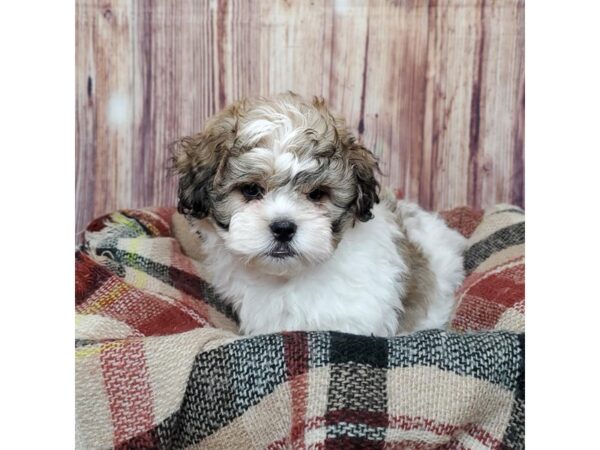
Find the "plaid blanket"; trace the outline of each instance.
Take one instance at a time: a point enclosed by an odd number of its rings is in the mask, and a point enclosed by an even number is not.
[[[401,337],[379,338],[331,332],[290,332],[246,338],[238,334],[235,313],[222,303],[204,280],[202,264],[184,255],[171,233],[172,208],[120,211],[97,219],[88,226],[83,243],[76,255],[76,443],[78,448],[161,449],[200,448],[216,449],[441,448],[524,448],[524,211],[501,204],[484,212],[461,208],[442,213],[447,223],[471,239],[464,261],[468,275],[457,295],[458,308],[451,330],[432,330]]]

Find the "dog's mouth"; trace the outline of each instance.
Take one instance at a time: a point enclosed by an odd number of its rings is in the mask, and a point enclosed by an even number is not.
[[[289,258],[293,257],[297,255],[293,248],[287,244],[280,244],[273,247],[266,252],[266,256],[277,259],[282,259]]]

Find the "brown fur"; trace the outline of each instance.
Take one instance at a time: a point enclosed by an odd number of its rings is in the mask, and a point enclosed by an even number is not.
[[[378,194],[379,186],[374,174],[379,171],[377,160],[371,152],[355,140],[345,125],[344,120],[333,116],[327,108],[323,99],[315,98],[309,103],[291,92],[271,98],[246,99],[230,106],[209,120],[203,132],[196,135],[180,139],[173,145],[172,171],[179,176],[178,209],[180,213],[193,216],[197,218],[212,217],[217,224],[226,229],[231,213],[239,199],[234,192],[241,182],[262,182],[266,189],[291,182],[295,185],[303,184],[305,192],[324,184],[328,187],[331,198],[331,222],[335,233],[341,233],[343,227],[354,219],[366,221],[372,218],[371,209],[379,200]],[[287,115],[290,120],[304,120],[308,125],[305,130],[289,143],[288,149],[300,157],[312,158],[318,161],[321,169],[313,173],[300,173],[292,181],[279,174],[271,174],[267,166],[263,172],[257,172],[256,164],[245,163],[242,155],[258,145],[269,146],[268,142],[243,133],[245,125],[257,120],[271,120],[274,114]]]
[[[435,279],[433,272],[429,268],[427,259],[419,248],[414,244],[406,239],[398,243],[398,247],[409,268],[408,275],[406,281],[406,293],[403,299],[404,312],[400,319],[400,328],[406,331],[413,331],[415,326],[426,314],[434,295]]]
[[[420,248],[406,237],[406,231],[401,217],[397,209],[397,203],[393,194],[386,192],[383,196],[383,200],[388,208],[394,212],[398,226],[402,231],[405,237],[397,240],[396,246],[406,263],[409,269],[404,281],[406,288],[405,295],[402,300],[404,311],[400,317],[400,328],[407,332],[414,331],[414,327],[426,314],[435,294],[435,277],[429,266],[428,260],[425,256]]]

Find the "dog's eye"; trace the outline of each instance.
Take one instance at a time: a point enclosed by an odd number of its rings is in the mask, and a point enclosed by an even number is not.
[[[258,185],[254,183],[249,183],[251,184],[245,184],[240,187],[240,190],[243,196],[247,199],[255,199],[260,198],[262,194],[262,190]]]
[[[326,194],[326,193],[323,189],[319,188],[318,188],[312,191],[307,195],[310,200],[315,202],[321,200]]]

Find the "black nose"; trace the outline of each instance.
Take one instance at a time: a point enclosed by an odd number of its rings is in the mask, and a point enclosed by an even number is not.
[[[287,242],[291,240],[295,233],[297,228],[296,224],[288,220],[279,220],[271,223],[270,228],[276,240],[280,242]]]

